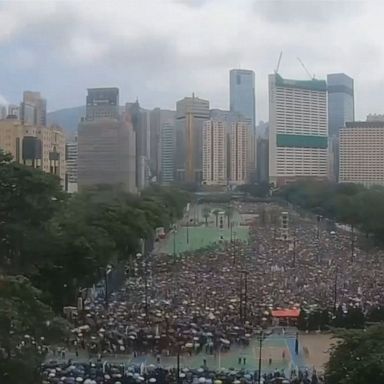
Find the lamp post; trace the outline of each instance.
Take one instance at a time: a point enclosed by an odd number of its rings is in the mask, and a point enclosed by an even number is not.
[[[105,277],[104,275],[105,281],[105,305],[108,310],[109,304],[109,287],[108,280],[109,274],[110,274],[112,270],[112,266],[111,265],[107,265],[105,269]]]
[[[338,280],[338,265],[335,261],[335,273],[334,290],[334,315],[336,315],[337,307],[337,298]]]
[[[263,337],[263,333],[261,330],[260,334],[259,343],[259,353],[258,370],[258,384],[261,384],[261,374],[262,356],[262,347]]]
[[[173,261],[175,265],[176,263],[176,231],[177,233],[176,229],[176,225],[174,225],[173,228]]]

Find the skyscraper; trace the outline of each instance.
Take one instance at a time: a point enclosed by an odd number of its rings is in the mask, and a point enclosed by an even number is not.
[[[72,142],[66,144],[66,167],[67,171],[66,178],[66,188],[67,192],[72,193],[77,192],[78,188],[77,183],[77,176],[78,154],[78,148],[77,137],[76,140]]]
[[[325,81],[312,79],[307,81],[291,80],[284,79],[277,73],[269,76],[269,174],[270,182],[276,185],[282,185],[303,177],[328,178],[328,126],[327,103],[327,86]]]
[[[203,184],[208,185],[227,185],[227,136],[225,124],[221,121],[209,120],[204,122],[203,129],[203,152],[202,167],[203,165],[202,180]]]
[[[160,179],[162,185],[167,185],[175,181],[175,149],[176,145],[175,124],[170,122],[165,122],[161,127],[161,138],[160,142],[161,146],[161,175]]]
[[[101,118],[108,118],[119,119],[119,88],[88,88],[88,94],[86,98],[86,120],[95,120]]]
[[[384,163],[383,159],[384,149],[384,121],[379,119],[369,120],[365,121],[347,122],[344,128],[341,128],[339,133],[340,141],[340,161],[339,182],[357,183],[362,184],[368,187],[374,185],[384,185]]]
[[[230,72],[230,111],[234,112],[239,113],[242,117],[251,121],[251,128],[255,130],[255,76],[254,71],[250,70],[240,69],[231,69]]]
[[[173,133],[175,136],[175,124],[176,112],[171,110],[165,110],[158,108],[154,108],[150,113],[150,167],[152,175],[159,180],[160,178],[162,167],[161,153],[162,145],[161,147],[162,131],[163,127],[173,127]]]
[[[255,99],[255,76],[254,71],[243,69],[232,69],[230,72],[230,111],[237,113],[241,116],[240,120],[249,122],[248,147],[248,169],[250,178],[255,180],[256,172],[256,132]]]
[[[86,118],[80,122],[78,130],[78,186],[80,190],[104,184],[120,186],[125,190],[131,192],[136,192],[136,156],[135,152],[136,142],[131,116],[128,112],[120,119],[118,101],[119,97],[117,88],[109,88],[101,89],[88,89],[86,112]]]
[[[177,102],[176,107],[176,155],[177,179],[180,181],[185,181],[190,183],[201,182],[202,176],[202,132],[203,122],[209,119],[209,101],[198,98],[193,93],[192,97],[187,97]]]
[[[231,127],[229,137],[229,183],[232,185],[238,185],[246,183],[248,180],[249,173],[248,160],[249,144],[248,146],[249,138],[249,122],[238,122],[232,124]]]
[[[150,162],[149,164],[150,156],[150,114],[148,110],[144,109],[140,106],[138,101],[131,103],[126,103],[126,112],[130,114],[132,118],[133,128],[135,132],[136,142],[136,185],[139,190],[143,189],[149,183],[150,173]]]
[[[343,73],[327,74],[328,92],[328,111],[329,139],[330,171],[330,178],[335,181],[338,181],[339,163],[339,130],[344,127],[346,122],[354,121],[354,80],[345,74]]]
[[[20,117],[23,124],[26,124],[38,126],[46,126],[47,119],[46,114],[46,100],[41,97],[40,92],[24,91],[23,96],[23,100],[21,104],[20,113]]]

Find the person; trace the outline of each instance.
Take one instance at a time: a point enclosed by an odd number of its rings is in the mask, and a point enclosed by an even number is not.
[[[243,357],[243,365],[246,365],[246,357]]]
[[[282,355],[282,359],[285,360],[286,354],[285,355],[285,350],[283,350]]]
[[[272,364],[272,359],[270,356],[268,362],[269,360],[269,366],[273,365]]]
[[[242,361],[241,357],[238,357],[238,363],[240,366],[241,363],[241,359]]]

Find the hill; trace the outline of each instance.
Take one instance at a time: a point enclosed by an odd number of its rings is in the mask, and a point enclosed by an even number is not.
[[[48,124],[57,124],[62,127],[65,131],[68,137],[72,137],[76,136],[78,124],[81,118],[81,117],[85,116],[85,106],[79,106],[77,107],[67,108],[54,111],[47,114],[47,120]]]

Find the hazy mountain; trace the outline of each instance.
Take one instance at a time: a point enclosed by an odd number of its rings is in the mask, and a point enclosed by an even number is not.
[[[66,132],[68,137],[72,137],[76,136],[77,132],[78,124],[80,122],[81,118],[85,116],[85,106],[79,106],[77,107],[67,108],[54,111],[47,114],[47,120],[48,124],[56,124],[62,127]]]

